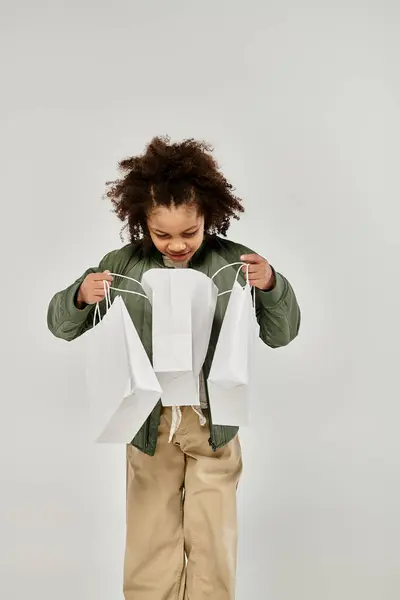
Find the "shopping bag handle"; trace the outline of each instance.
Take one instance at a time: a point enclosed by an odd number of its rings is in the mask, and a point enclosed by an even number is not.
[[[131,290],[126,290],[118,288],[112,286],[104,279],[103,284],[105,293],[106,307],[106,313],[110,309],[112,304],[110,290],[129,293],[140,296],[148,300],[147,295]],[[143,288],[142,284],[137,280],[133,278],[123,275],[112,273],[108,273],[113,276],[129,280],[139,285]],[[97,317],[99,320],[101,323],[101,316],[99,304],[98,302],[95,309],[93,323],[93,327],[95,327]]]
[[[249,275],[249,269],[250,265],[248,263],[240,262],[236,262],[226,265],[225,265],[218,270],[211,278],[212,280],[221,272],[225,269],[231,267],[235,266],[240,265],[240,267],[237,271],[235,279],[234,284],[238,281],[239,275],[243,266],[247,266],[246,275],[246,283],[243,287],[244,290],[246,287],[250,287],[248,275]],[[226,294],[231,293],[233,288],[232,289],[219,293],[218,296],[219,297]]]
[[[110,289],[116,291],[129,293],[143,297],[147,299],[148,299],[147,295],[143,294],[139,292],[136,292],[132,290],[126,290],[110,286]],[[133,278],[123,275],[112,273],[110,273],[110,275],[132,281],[137,284],[143,289],[142,283]]]
[[[223,266],[211,277],[212,281],[220,272],[229,267],[240,265],[239,269],[237,271],[235,279],[234,284],[238,281],[239,275],[243,266],[246,266],[246,283],[243,287],[243,291],[247,287],[251,288],[251,293],[253,302],[254,312],[256,315],[256,307],[255,288],[254,286],[250,286],[249,281],[249,270],[250,264],[242,262],[236,262]],[[219,297],[231,293],[233,289],[223,292],[219,293],[217,297]]]
[[[112,302],[111,304],[110,284],[105,280],[104,279],[103,284],[105,294],[106,306],[106,313],[111,307]],[[96,305],[94,313],[93,322],[93,327],[97,326],[96,325],[96,317],[98,317],[100,323],[102,319],[101,318],[101,317],[99,302]]]
[[[230,264],[225,265],[215,272],[214,275],[213,274],[211,278],[213,281],[215,277],[221,272],[227,268],[232,267],[238,265],[244,266],[247,264],[243,262],[235,262]],[[236,281],[238,277],[238,273],[235,280]],[[240,268],[239,271],[237,272],[240,272]]]

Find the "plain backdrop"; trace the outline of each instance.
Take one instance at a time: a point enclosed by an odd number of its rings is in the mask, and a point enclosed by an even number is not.
[[[73,346],[52,337],[46,327],[47,305],[53,294],[73,282],[88,266],[96,266],[105,253],[122,245],[119,223],[104,198],[105,182],[116,178],[118,160],[141,151],[155,134],[169,134],[175,142],[189,136],[209,140],[224,172],[244,200],[247,215],[231,229],[231,238],[251,246],[289,278],[297,294],[303,315],[301,335],[290,347],[275,351],[260,345],[257,352],[259,397],[251,429],[241,432],[246,467],[239,493],[240,539],[237,600],[396,600],[400,597],[399,370],[399,116],[400,6],[396,0],[273,0],[114,0],[0,1],[0,87],[1,250],[0,597],[12,600],[121,600],[121,574],[124,545],[124,447],[94,446],[87,435],[88,415],[81,366]]]

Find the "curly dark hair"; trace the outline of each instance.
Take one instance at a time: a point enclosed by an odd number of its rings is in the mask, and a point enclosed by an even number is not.
[[[226,236],[232,218],[238,220],[244,211],[241,199],[235,196],[233,187],[222,174],[217,163],[211,154],[214,150],[209,144],[191,139],[187,139],[180,143],[171,143],[169,137],[155,137],[148,145],[143,155],[124,159],[118,165],[123,178],[106,183],[108,190],[105,195],[111,200],[115,213],[129,231],[131,242],[136,242],[148,237],[147,216],[154,206],[177,206],[194,203],[198,206],[199,213],[205,216],[205,233]]]

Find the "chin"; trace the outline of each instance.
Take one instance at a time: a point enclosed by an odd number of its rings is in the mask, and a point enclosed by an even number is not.
[[[170,254],[167,254],[167,257],[171,260],[175,262],[184,262],[188,260],[192,257],[194,253],[191,251],[183,255],[179,255],[175,256]]]

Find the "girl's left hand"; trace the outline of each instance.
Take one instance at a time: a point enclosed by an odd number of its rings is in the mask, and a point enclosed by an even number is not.
[[[249,284],[261,290],[266,291],[272,290],[275,286],[275,278],[273,270],[267,260],[257,254],[242,255],[239,259],[250,265],[248,269],[249,277]],[[247,273],[247,268],[245,265],[242,270]]]

